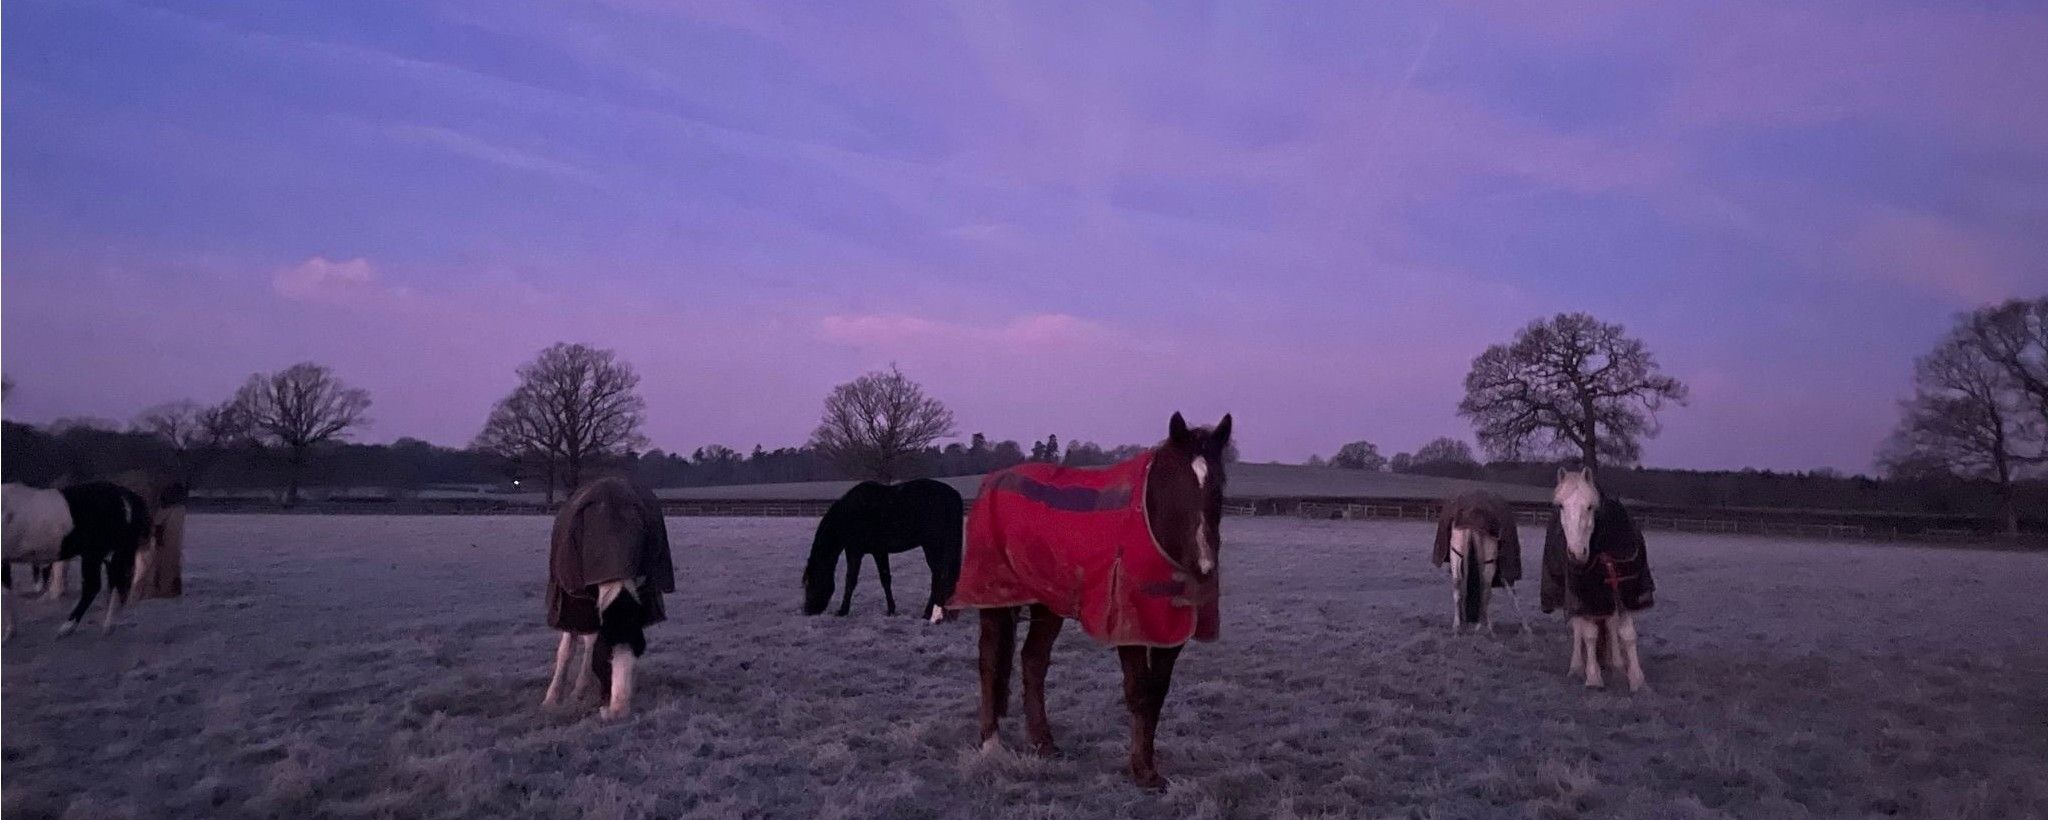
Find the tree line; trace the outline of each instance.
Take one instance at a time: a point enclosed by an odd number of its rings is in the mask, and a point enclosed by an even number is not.
[[[108,461],[149,462],[196,486],[279,486],[285,504],[297,502],[303,482],[404,487],[441,483],[532,482],[550,501],[597,470],[626,472],[655,487],[976,474],[1031,460],[1090,466],[1126,459],[1142,445],[1062,444],[1056,435],[1025,446],[974,434],[968,442],[938,443],[960,434],[952,411],[893,365],[832,388],[807,443],[770,450],[757,444],[746,456],[720,444],[701,447],[687,455],[648,447],[639,374],[613,351],[559,342],[516,369],[514,389],[494,404],[468,448],[456,450],[407,439],[388,445],[351,445],[345,440],[370,423],[368,392],[345,384],[327,367],[310,362],[251,377],[232,396],[215,405],[181,400],[147,409],[123,432],[108,423],[59,422],[43,429],[7,424],[6,471],[47,480],[98,474]],[[1563,313],[1529,323],[1506,342],[1487,347],[1473,360],[1457,412],[1470,422],[1487,464],[1463,440],[1444,436],[1388,458],[1371,441],[1354,441],[1310,465],[1470,478],[1510,478],[1530,463],[1632,468],[1640,463],[1644,443],[1661,433],[1661,411],[1688,404],[1688,386],[1662,371],[1649,347],[1619,326],[1582,313]],[[2048,297],[1989,306],[1961,315],[1948,335],[1914,366],[1915,391],[1877,461],[1888,487],[1910,487],[1932,499],[1973,497],[1992,487],[2003,527],[2017,532],[2026,489],[2048,462]],[[1770,473],[1632,470],[1630,480],[1676,499],[1666,503],[1786,505],[1737,487],[1782,486]],[[1845,487],[1792,493],[1854,508],[1858,499],[1887,499],[1893,510],[1914,506],[1902,494]],[[1808,482],[1871,481],[1801,473]],[[1674,476],[1716,476],[1710,481],[1680,480]]]

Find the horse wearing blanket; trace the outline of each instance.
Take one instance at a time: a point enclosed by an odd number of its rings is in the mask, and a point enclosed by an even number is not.
[[[1468,624],[1481,624],[1490,633],[1493,627],[1487,615],[1488,592],[1493,588],[1507,589],[1525,635],[1530,631],[1512,586],[1522,577],[1521,548],[1515,515],[1505,499],[1493,493],[1474,489],[1444,501],[1431,560],[1439,567],[1448,565],[1453,583],[1453,632]]]
[[[1066,619],[1078,620],[1086,634],[1117,649],[1124,674],[1124,698],[1133,722],[1129,774],[1144,788],[1164,787],[1154,763],[1154,737],[1177,657],[1188,640],[1214,641],[1218,635],[1218,559],[1225,462],[1232,421],[1227,414],[1215,428],[1190,428],[1176,412],[1166,442],[1133,459],[1105,468],[1070,468],[1037,462],[988,475],[970,512],[961,574],[950,606],[980,609],[980,729],[984,750],[998,745],[998,722],[1006,714],[1018,608],[1030,606],[1030,628],[1023,647],[1023,701],[1030,744],[1042,756],[1056,753],[1044,702],[1044,684],[1055,641]]]
[[[568,697],[577,701],[593,680],[610,695],[599,716],[609,719],[627,715],[632,695],[634,661],[647,648],[643,628],[666,619],[662,594],[675,591],[670,545],[659,501],[650,491],[615,476],[591,482],[571,496],[556,518],[551,539],[546,607],[549,626],[562,631],[552,677],[542,705],[558,704],[579,640],[588,656]]]
[[[1599,494],[1591,468],[1580,470],[1560,469],[1554,497],[1558,512],[1545,536],[1541,608],[1546,613],[1562,608],[1571,617],[1573,644],[1568,675],[1584,674],[1587,688],[1603,687],[1602,666],[1610,664],[1624,670],[1632,693],[1646,685],[1637,649],[1637,633],[1633,612],[1654,606],[1654,584],[1641,531],[1619,500]]]

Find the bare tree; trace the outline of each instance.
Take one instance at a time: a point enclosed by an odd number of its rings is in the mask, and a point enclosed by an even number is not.
[[[639,428],[644,424],[645,401],[638,395],[639,375],[613,351],[580,344],[558,343],[541,351],[535,359],[519,368],[520,385],[496,406],[477,442],[481,448],[518,458],[536,459],[545,465],[551,504],[555,467],[558,463],[565,477],[565,491],[572,492],[581,484],[584,468],[593,458],[623,453],[647,443]]]
[[[1660,372],[1654,357],[1641,341],[1627,336],[1622,325],[1603,323],[1585,313],[1565,313],[1529,324],[1508,344],[1491,346],[1474,359],[1459,412],[1473,421],[1480,443],[1495,456],[1512,460],[1527,454],[1568,453],[1577,455],[1587,466],[1609,463],[1632,463],[1640,459],[1642,441],[1661,432],[1655,414],[1668,402],[1684,406],[1688,391],[1681,382]]]
[[[1956,329],[1939,347],[1916,362],[1914,397],[1902,403],[1903,418],[1879,459],[1887,474],[1903,478],[1927,472],[1930,464],[1945,464],[1953,474],[1993,480],[1999,490],[2001,523],[2008,534],[2020,531],[2012,481],[2024,455],[2038,448],[2044,424],[2026,404],[2027,394],[2000,363],[1979,344],[1972,316],[1966,316]]]
[[[826,400],[821,422],[812,435],[812,446],[828,458],[859,475],[887,481],[901,477],[921,451],[940,438],[954,434],[954,416],[940,401],[926,396],[922,389],[892,365],[887,372],[872,372],[834,388]]]
[[[546,503],[552,505],[555,500],[561,448],[557,426],[550,424],[533,391],[522,385],[494,405],[483,429],[472,443],[471,448],[498,456],[519,466],[530,468],[542,477]]]
[[[294,505],[299,499],[300,478],[313,446],[347,436],[351,429],[367,425],[371,399],[366,391],[348,386],[336,378],[329,367],[305,361],[272,374],[253,374],[234,397],[235,410],[263,443],[279,445],[287,451],[289,466],[285,503]]]
[[[1371,471],[1385,471],[1389,463],[1372,442],[1360,440],[1345,444],[1329,460],[1329,466],[1345,469]]]
[[[247,425],[234,400],[211,406],[203,406],[188,399],[155,405],[141,412],[132,426],[134,430],[153,436],[169,446],[178,463],[182,479],[187,486],[195,486],[224,449],[246,439],[249,433]]]
[[[1999,305],[1984,308],[1967,315],[1962,324],[1962,336],[1987,359],[2002,370],[2022,401],[2043,424],[2048,424],[2048,296],[2029,300],[2011,300]],[[2048,448],[2028,459],[2033,462],[2048,459]]]

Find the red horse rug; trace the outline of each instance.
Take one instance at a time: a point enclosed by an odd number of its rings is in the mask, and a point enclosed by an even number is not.
[[[1145,506],[1145,486],[1154,455],[1148,454],[1103,468],[1077,468],[1032,462],[991,474],[984,481],[969,514],[961,574],[949,608],[995,608],[1042,604],[1061,617],[1078,620],[1088,635],[1111,646],[1179,646],[1191,639],[1213,642],[1219,634],[1216,574],[1204,580],[1169,556],[1153,537]]]

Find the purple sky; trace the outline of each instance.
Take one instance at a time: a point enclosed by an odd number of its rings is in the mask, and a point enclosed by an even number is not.
[[[1713,2],[1452,4],[941,4],[538,3],[148,3],[9,0],[4,7],[4,369],[19,384],[8,416],[35,422],[79,414],[124,419],[158,400],[223,398],[250,373],[312,358],[373,393],[375,424],[358,438],[466,444],[523,359],[557,339],[615,347],[642,371],[653,443],[671,449],[804,440],[831,385],[894,361],[954,408],[965,432],[1120,443],[1157,440],[1175,408],[1205,422],[1232,410],[1247,458],[1294,460],[1364,437],[1391,454],[1443,434],[1471,436],[1454,409],[1470,358],[1536,316],[1583,309],[1640,334],[1694,395],[1645,451],[1654,466],[1866,469],[1907,390],[1910,366],[1962,308],[2048,288],[2048,11],[2036,4]]]

